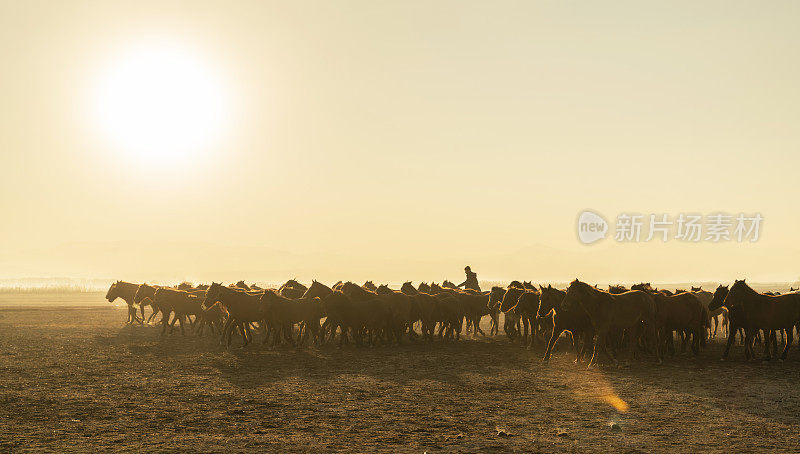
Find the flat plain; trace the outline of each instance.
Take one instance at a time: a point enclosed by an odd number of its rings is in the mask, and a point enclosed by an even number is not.
[[[525,349],[501,336],[432,342],[416,341],[393,347],[318,346],[269,348],[257,343],[246,348],[220,346],[217,337],[173,334],[161,337],[154,326],[125,326],[126,309],[102,303],[102,293],[77,296],[6,296],[0,307],[0,452],[53,451],[243,452],[247,451],[382,452],[693,452],[800,451],[800,354],[794,347],[787,363],[744,362],[741,347],[735,346],[730,361],[721,362],[722,338],[713,339],[696,360],[687,355],[667,360],[658,367],[650,357],[638,358],[627,367],[590,369],[573,363],[574,354],[567,339],[561,339],[550,364],[541,364],[541,348]]]

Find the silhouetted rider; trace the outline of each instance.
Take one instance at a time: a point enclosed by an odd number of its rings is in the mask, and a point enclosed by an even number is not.
[[[467,289],[471,289],[480,292],[481,290],[478,283],[477,274],[471,271],[471,269],[468,265],[464,269],[466,276],[466,280],[462,283],[456,287],[463,287]]]

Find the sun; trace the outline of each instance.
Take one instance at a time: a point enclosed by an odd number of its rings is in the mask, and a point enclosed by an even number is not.
[[[109,146],[127,155],[149,163],[186,161],[217,145],[228,127],[229,111],[229,97],[217,72],[196,53],[180,46],[159,43],[130,48],[111,59],[100,73],[93,87],[92,121]]]

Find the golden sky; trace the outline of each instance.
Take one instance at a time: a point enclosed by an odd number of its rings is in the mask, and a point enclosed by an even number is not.
[[[796,2],[578,2],[354,1],[210,2],[0,1],[0,139],[0,276],[104,277],[135,280],[171,279],[279,281],[289,277],[386,281],[460,279],[467,263],[484,279],[664,281],[717,279],[797,280],[800,167],[800,5]],[[588,247],[576,241],[576,214],[588,207],[613,219],[618,213],[759,212],[765,217],[760,241],[750,244],[615,243],[612,238]],[[110,140],[103,128],[130,126],[119,118],[118,99],[140,99],[140,92],[112,83],[134,56],[145,56],[157,76],[202,71],[200,82],[190,76],[177,111],[147,104],[144,116],[185,117],[187,149],[158,148],[158,138],[128,128],[128,142]],[[193,98],[191,88],[208,86],[214,94]],[[116,115],[97,114],[98,101]]]

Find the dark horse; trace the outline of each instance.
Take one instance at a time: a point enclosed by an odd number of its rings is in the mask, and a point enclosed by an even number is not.
[[[208,308],[218,302],[222,304],[229,316],[222,333],[222,340],[228,347],[231,343],[231,335],[234,329],[238,328],[243,338],[245,347],[253,339],[249,326],[251,322],[259,322],[264,324],[265,314],[264,306],[261,302],[259,294],[250,294],[242,290],[227,287],[212,282],[207,291],[202,305]]]
[[[555,343],[564,331],[570,332],[574,343],[577,336],[582,336],[583,344],[577,354],[576,363],[583,359],[592,343],[595,332],[587,313],[581,307],[574,310],[565,309],[562,305],[566,292],[549,286],[540,288],[541,292],[538,314],[539,319],[545,319],[551,312],[553,316],[553,330],[542,361],[549,361]]]
[[[800,294],[793,293],[774,296],[758,293],[746,284],[744,280],[737,280],[731,287],[722,304],[728,308],[732,316],[734,310],[741,309],[745,331],[745,348],[749,353],[750,357],[754,357],[753,344],[756,333],[761,329],[764,333],[764,351],[763,360],[767,361],[771,359],[770,352],[770,341],[775,335],[775,330],[786,330],[785,344],[780,359],[785,361],[793,339],[793,329],[800,319]]]
[[[586,311],[597,334],[597,340],[594,345],[593,355],[589,363],[590,368],[597,361],[598,346],[610,358],[615,365],[619,364],[615,356],[607,347],[608,336],[612,330],[626,331],[624,339],[629,342],[631,338],[637,337],[643,321],[650,338],[655,340],[655,351],[657,362],[661,364],[661,360],[656,323],[656,306],[652,297],[647,292],[635,290],[616,295],[611,294],[593,287],[576,279],[568,287],[562,306],[567,310],[576,311],[582,308]]]

